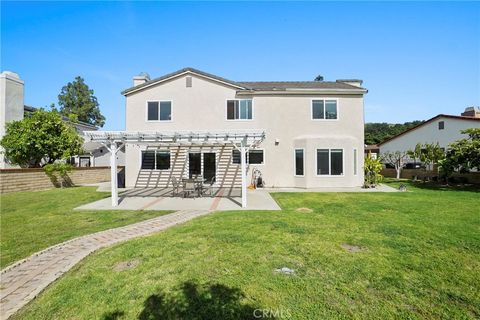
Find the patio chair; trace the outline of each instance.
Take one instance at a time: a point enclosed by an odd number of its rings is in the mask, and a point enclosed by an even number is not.
[[[215,182],[215,178],[213,178],[209,181],[208,181],[204,184],[202,184],[201,189],[202,195],[206,194],[208,193],[211,197],[213,194],[213,186]]]
[[[185,198],[186,197],[190,196],[190,194],[193,194],[193,198],[195,198],[195,192],[197,192],[197,190],[195,182],[192,180],[188,180],[184,182],[183,193]]]
[[[181,185],[180,183],[175,176],[173,176],[172,179],[172,184],[173,188],[172,192],[172,196],[175,196],[181,193],[181,189],[180,191]]]

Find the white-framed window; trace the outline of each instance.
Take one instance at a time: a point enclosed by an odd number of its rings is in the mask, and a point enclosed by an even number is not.
[[[142,150],[141,165],[141,169],[154,170],[168,170],[171,166],[170,151],[158,150]]]
[[[171,121],[172,119],[172,105],[171,101],[147,101],[146,120],[149,121]]]
[[[252,99],[233,99],[231,100],[227,100],[226,112],[226,116],[227,120],[253,120],[253,106]]]
[[[353,149],[353,174],[356,175],[357,175],[357,149]]]
[[[312,120],[334,120],[338,119],[338,103],[337,99],[314,99],[311,106],[312,110],[311,114],[312,116]]]
[[[264,150],[262,149],[252,149],[247,152],[246,157],[246,162],[247,164],[258,165],[263,165],[265,162],[264,154]],[[239,151],[235,149],[233,150],[232,151],[232,164],[241,164],[241,158],[240,151]]]
[[[305,154],[304,149],[300,148],[298,148],[294,150],[294,156],[295,176],[304,176],[305,164]]]
[[[343,165],[343,149],[316,149],[316,176],[341,176],[344,174]]]

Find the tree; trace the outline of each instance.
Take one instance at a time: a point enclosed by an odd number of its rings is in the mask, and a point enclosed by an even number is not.
[[[440,161],[440,171],[448,178],[455,170],[467,172],[473,169],[480,170],[480,128],[472,128],[461,131],[464,134],[468,134],[468,138],[459,140],[449,145],[449,146],[444,159]]]
[[[382,142],[405,131],[422,123],[422,121],[418,121],[407,122],[400,124],[378,123],[365,123],[365,144],[377,144]]]
[[[436,165],[437,165],[439,161],[443,159],[445,155],[444,151],[441,149],[438,143],[434,144],[424,144],[421,150],[422,150],[421,155],[421,161],[424,163],[424,167],[426,171],[430,166],[431,165],[432,166],[431,170]]]
[[[94,95],[94,91],[89,88],[87,84],[85,84],[84,79],[79,76],[77,76],[73,82],[69,82],[66,86],[63,87],[58,97],[60,108],[60,113],[68,117],[72,114],[76,115],[78,120],[97,126],[103,127],[106,118],[100,113],[99,104],[96,97]]]
[[[396,180],[400,179],[401,171],[406,162],[408,156],[406,152],[397,151],[393,152],[388,152],[381,154],[381,160],[395,167],[396,173]]]
[[[321,75],[319,75],[315,77],[314,81],[323,81],[324,79],[325,78]]]
[[[18,165],[22,167],[40,167],[42,162],[49,163],[54,163],[56,160],[79,154],[84,140],[79,136],[74,128],[63,121],[61,115],[57,112],[50,112],[40,109],[29,116],[19,121],[13,121],[6,124],[6,134],[0,142],[0,144],[5,150],[5,157],[10,163]]]

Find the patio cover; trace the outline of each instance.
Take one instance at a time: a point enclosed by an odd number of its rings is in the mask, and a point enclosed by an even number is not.
[[[110,153],[111,179],[111,190],[112,206],[118,206],[117,166],[116,157],[117,152],[129,143],[136,144],[154,144],[160,146],[175,146],[184,145],[191,146],[214,145],[229,145],[233,146],[240,151],[241,158],[242,200],[242,206],[244,209],[247,205],[246,187],[247,189],[246,166],[246,153],[250,148],[254,148],[260,144],[265,138],[265,130],[230,130],[226,131],[176,131],[172,132],[164,131],[85,131],[84,135],[87,141],[98,142],[106,146]]]

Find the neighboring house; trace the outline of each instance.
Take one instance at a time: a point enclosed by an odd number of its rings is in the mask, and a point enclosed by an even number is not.
[[[0,140],[5,133],[5,124],[11,121],[17,120],[22,120],[26,114],[34,112],[37,108],[30,106],[24,104],[24,83],[17,74],[9,71],[5,71],[0,74]],[[85,153],[72,157],[68,160],[73,165],[81,167],[96,166],[109,166],[109,156],[108,151],[104,146],[99,143],[85,142],[83,148]],[[98,130],[96,126],[80,121],[72,122],[64,115],[63,120],[74,126],[79,135],[83,136],[85,131]],[[15,167],[5,162],[3,153],[0,151],[0,169]],[[123,150],[117,154],[118,164],[123,167],[125,155]]]
[[[379,151],[379,146],[376,144],[372,144],[374,145],[365,145],[365,155],[366,157],[369,153],[373,159],[377,159],[379,155],[380,149]]]
[[[466,109],[462,116],[440,114],[414,127],[386,140],[379,144],[380,153],[400,151],[403,152],[414,149],[417,143],[423,144],[428,143],[439,144],[440,147],[446,150],[449,144],[461,139],[467,138],[469,136],[460,132],[469,128],[480,128],[480,109],[477,107],[471,107]]]
[[[357,187],[363,185],[364,125],[364,95],[368,91],[361,87],[362,80],[312,81],[236,82],[191,68],[186,68],[152,80],[145,73],[134,78],[134,86],[122,92],[126,99],[126,130],[122,135],[140,137],[146,132],[152,132],[160,135],[156,141],[161,142],[161,133],[190,131],[194,137],[199,132],[261,130],[265,131],[265,139],[255,148],[249,150],[246,156],[248,182],[251,181],[253,168],[260,170],[266,187],[293,187],[306,188],[329,187]],[[126,143],[126,187],[158,187],[171,186],[172,177],[181,178],[199,174],[208,180],[214,179],[217,187],[235,187],[241,185],[240,154],[233,144],[229,145],[208,144],[213,140],[211,135],[204,145],[177,144],[174,140],[168,145],[137,143]]]

